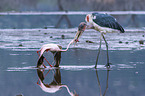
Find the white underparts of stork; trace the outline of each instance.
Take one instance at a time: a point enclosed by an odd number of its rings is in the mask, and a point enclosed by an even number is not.
[[[105,27],[102,27],[97,24],[93,22],[94,23],[90,26],[94,26],[94,29],[100,32],[105,34],[108,33],[120,33],[120,31],[116,29],[109,28]]]

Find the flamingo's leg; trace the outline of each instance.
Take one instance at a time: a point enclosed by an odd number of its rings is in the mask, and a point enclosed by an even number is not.
[[[39,83],[40,79],[38,79],[37,84],[37,85],[41,85]]]
[[[47,60],[45,57],[44,58],[51,68],[52,67],[53,67]]]
[[[36,84],[41,86],[41,84],[39,84],[40,78],[39,78],[37,82],[38,83]],[[48,73],[49,73],[51,69],[49,69],[49,70],[44,77],[45,78]],[[45,70],[43,70],[42,72],[43,74]]]
[[[39,53],[41,50],[38,50],[37,52],[38,56],[40,56]],[[42,63],[44,67],[45,69],[46,67],[44,63]],[[45,60],[45,57],[44,58]]]
[[[49,71],[45,74],[44,79],[46,77],[51,70],[50,68]]]
[[[47,60],[45,57],[44,58],[51,68],[52,67],[53,67]],[[39,53],[39,51],[42,51],[40,50],[37,51],[38,56],[40,56]],[[46,68],[45,64],[43,62],[43,66]],[[46,51],[48,51],[47,49]]]

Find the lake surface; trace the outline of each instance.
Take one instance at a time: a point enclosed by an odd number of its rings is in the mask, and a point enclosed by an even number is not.
[[[73,44],[67,52],[63,52],[59,69],[55,68],[50,68],[45,61],[47,68],[45,69],[38,69],[34,67],[37,65],[38,56],[36,51],[44,44],[49,43],[57,43],[63,46],[63,48],[66,48],[67,44],[73,39],[76,29],[60,30],[56,29],[56,30],[49,29],[45,30],[36,29],[31,31],[26,29],[22,30],[12,29],[13,30],[6,29],[8,30],[1,30],[0,38],[0,62],[0,87],[0,96],[14,96],[18,95],[29,96],[70,96],[72,93],[81,96],[99,96],[104,94],[106,96],[144,96],[145,94],[145,59],[145,49],[144,45],[140,45],[138,41],[140,40],[144,40],[144,32],[137,33],[137,32],[121,34],[118,33],[108,34],[105,36],[109,44],[109,54],[111,65],[109,72],[104,66],[106,63],[106,54],[105,45],[103,42],[101,53],[99,58],[98,67],[97,69],[94,68],[96,60],[97,52],[99,41],[99,33],[95,32],[89,33],[91,31],[86,31],[82,36],[79,43],[75,47]],[[49,62],[53,62],[53,56],[49,53],[44,53],[45,56]],[[94,43],[87,43],[86,40],[94,41]],[[65,35],[65,39],[61,39],[61,35]],[[53,85],[53,89],[49,87]],[[123,43],[119,43],[120,40]],[[44,75],[44,80],[42,79]],[[41,86],[44,84],[46,86]],[[43,81],[43,84],[40,82]],[[47,88],[43,87],[47,86]]]
[[[79,49],[75,48],[77,49],[71,49],[67,52],[66,53],[62,53],[62,59],[60,69],[60,75],[57,77],[61,76],[61,84],[67,85],[70,91],[79,94],[79,96],[100,96],[100,88],[98,84],[98,79],[99,78],[100,83],[101,87],[101,94],[105,94],[104,93],[106,89],[107,76],[107,72],[108,72],[108,89],[105,96],[144,96],[145,94],[145,86],[144,88],[145,80],[145,73],[144,75],[145,63],[144,54],[145,50],[133,51],[109,51],[111,66],[110,71],[107,71],[104,65],[106,64],[105,51],[102,51],[102,53],[99,60],[98,68],[97,70],[93,68],[95,64],[95,61],[97,50]],[[59,90],[54,93],[50,93],[43,91],[39,85],[37,85],[37,81],[39,80],[39,77],[37,73],[37,68],[33,68],[36,66],[38,57],[36,52],[34,51],[14,51],[2,49],[0,51],[1,55],[2,54],[0,59],[1,63],[0,72],[0,86],[1,84],[0,91],[1,89],[0,95],[3,96],[14,96],[19,94],[23,94],[25,96],[70,96],[69,92],[67,91],[66,87],[63,87]],[[44,83],[49,84],[53,81],[56,69],[51,69],[49,73],[45,76]],[[44,76],[49,71],[49,67],[44,70]]]

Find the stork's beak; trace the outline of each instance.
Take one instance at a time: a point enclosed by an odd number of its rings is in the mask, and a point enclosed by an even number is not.
[[[85,22],[81,22],[78,27],[78,30],[74,39],[75,39],[75,43],[79,42],[79,38],[85,30],[87,25]]]
[[[75,38],[74,38],[76,43],[79,42],[79,38],[82,34],[84,31],[80,31],[78,30],[76,34]]]

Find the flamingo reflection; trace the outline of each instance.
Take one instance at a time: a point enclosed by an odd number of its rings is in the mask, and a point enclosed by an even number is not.
[[[105,96],[108,89],[108,85],[109,75],[109,71],[110,71],[108,67],[107,69],[107,73],[106,84],[106,88],[103,94],[104,95],[102,95],[101,86],[98,73],[97,68],[96,71],[97,80],[100,92],[100,96],[104,96]]]
[[[59,69],[49,69],[47,73],[44,75],[44,73],[45,69],[37,69],[37,73],[39,78],[37,82],[37,85],[39,85],[41,89],[45,92],[50,93],[55,93],[63,88],[63,87],[67,89],[67,90],[70,95],[71,96],[79,96],[75,93],[77,92],[71,92],[67,85],[61,83],[61,74]],[[51,70],[54,75],[53,81],[49,84],[44,83],[45,76],[46,77],[49,73]]]

